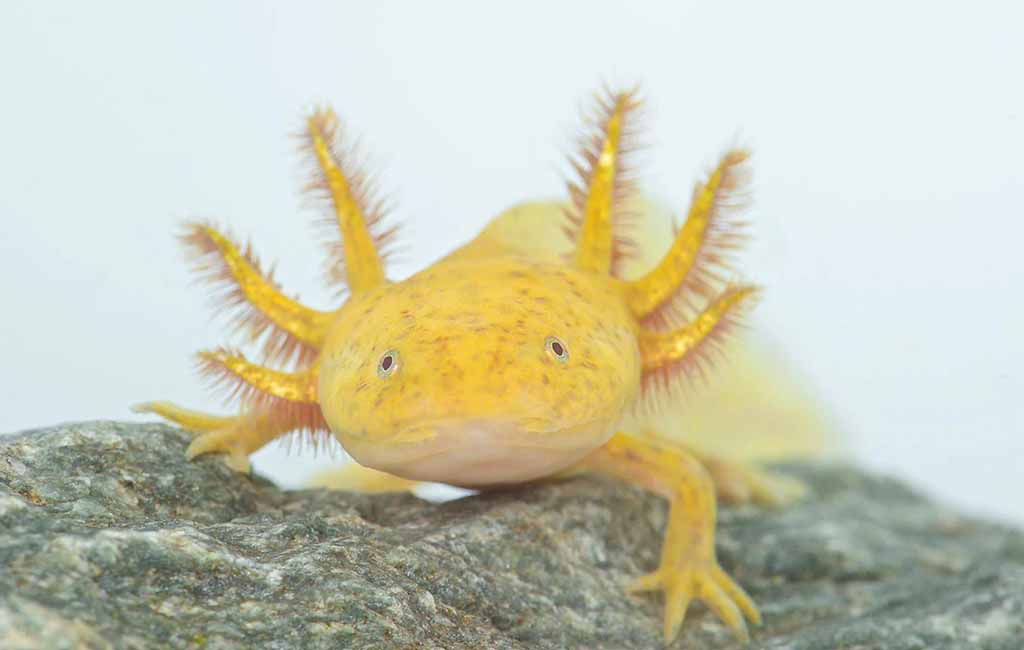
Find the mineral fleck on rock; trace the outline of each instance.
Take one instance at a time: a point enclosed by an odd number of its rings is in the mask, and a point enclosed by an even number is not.
[[[433,504],[408,496],[365,496],[319,491],[283,492],[265,480],[235,475],[214,457],[188,463],[183,456],[189,435],[164,425],[88,421],[0,437],[0,648],[554,648],[662,648],[659,598],[624,596],[622,585],[656,566],[665,520],[665,502],[638,490],[611,482],[583,479]],[[976,648],[1018,650],[1024,646],[1024,535],[1016,530],[972,519],[931,503],[897,481],[871,476],[848,466],[789,467],[810,484],[813,494],[802,504],[774,513],[751,507],[721,509],[718,544],[721,563],[759,601],[766,623],[754,631],[750,649],[907,649]],[[677,648],[739,648],[726,629],[699,604],[694,604],[676,644]]]

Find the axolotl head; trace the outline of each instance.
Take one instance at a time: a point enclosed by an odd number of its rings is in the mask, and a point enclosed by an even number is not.
[[[635,323],[610,278],[580,272],[568,267],[511,258],[442,262],[402,282],[383,286],[350,301],[339,313],[322,351],[318,395],[325,419],[346,450],[361,464],[407,478],[469,486],[520,482],[546,476],[571,465],[608,439],[637,394],[641,370]]]

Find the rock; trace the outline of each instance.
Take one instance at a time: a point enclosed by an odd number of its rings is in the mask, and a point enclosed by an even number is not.
[[[626,598],[621,585],[655,566],[665,521],[665,503],[636,489],[597,479],[582,479],[435,504],[404,495],[366,496],[314,491],[282,492],[265,479],[235,475],[216,458],[185,462],[186,433],[164,425],[88,421],[0,437],[0,648],[662,648],[659,597]],[[812,497],[779,513],[744,507],[721,509],[718,544],[721,562],[760,604],[765,618],[748,648],[1019,649],[1024,646],[1024,535],[1018,531],[968,518],[927,501],[895,480],[874,477],[851,467],[814,465],[789,468],[812,486]],[[709,612],[695,603],[674,648],[741,648]]]

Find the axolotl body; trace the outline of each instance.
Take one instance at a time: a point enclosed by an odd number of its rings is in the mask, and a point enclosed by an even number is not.
[[[704,456],[691,448],[620,428],[631,414],[672,399],[674,387],[699,368],[758,292],[754,286],[721,282],[725,252],[736,244],[735,224],[726,217],[743,183],[747,151],[730,150],[695,189],[688,215],[666,255],[643,276],[626,281],[618,269],[630,246],[627,205],[635,189],[624,161],[631,147],[636,95],[622,91],[603,98],[574,165],[579,175],[564,217],[556,210],[513,209],[490,224],[477,238],[410,278],[394,283],[385,277],[384,252],[392,236],[364,178],[340,145],[337,117],[327,109],[311,114],[302,137],[313,163],[313,191],[321,193],[340,238],[330,244],[329,274],[346,285],[348,297],[337,311],[314,310],[283,294],[251,253],[208,223],[189,223],[184,238],[200,271],[220,287],[219,304],[234,309],[237,321],[251,337],[264,339],[262,365],[225,348],[200,353],[201,368],[233,387],[243,406],[237,416],[208,415],[161,401],[139,405],[198,433],[187,454],[223,453],[234,468],[247,470],[249,455],[272,440],[295,431],[334,436],[364,470],[402,487],[425,480],[478,489],[590,473],[612,476],[647,488],[670,500],[669,520],[659,568],[630,585],[630,591],[661,590],[665,597],[664,638],[675,639],[691,599],[701,599],[741,638],[748,638],[747,622],[758,623],[761,617],[752,599],[720,568],[715,555],[716,494],[744,482],[742,493],[767,502],[779,499],[768,476]],[[569,251],[555,251],[546,236],[571,241]],[[540,213],[558,228],[534,228]]]

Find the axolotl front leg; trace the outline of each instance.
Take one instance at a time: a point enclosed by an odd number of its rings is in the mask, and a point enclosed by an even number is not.
[[[247,473],[251,470],[250,455],[282,434],[282,427],[273,422],[265,412],[244,412],[237,416],[220,416],[188,409],[169,402],[162,401],[137,404],[133,408],[136,412],[156,414],[194,433],[195,437],[185,452],[189,461],[201,455],[213,453],[223,454],[227,465],[238,472]]]
[[[626,588],[630,592],[658,590],[664,592],[665,608],[663,632],[666,643],[675,638],[692,600],[700,599],[743,640],[749,639],[747,623],[760,624],[761,616],[751,597],[719,566],[716,556],[714,537],[717,516],[715,486],[712,477],[695,456],[682,447],[665,445],[625,433],[618,433],[567,473],[572,474],[595,473],[614,477],[640,486],[669,499],[668,525],[657,570],[639,578]]]

